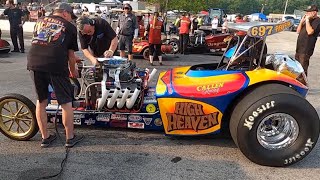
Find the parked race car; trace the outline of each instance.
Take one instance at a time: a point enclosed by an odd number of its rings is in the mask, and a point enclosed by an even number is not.
[[[149,60],[149,44],[148,40],[143,39],[139,39],[133,43],[133,48],[132,50],[134,55],[142,56],[144,59]],[[164,54],[174,54],[178,53],[178,40],[174,38],[170,39],[164,40],[161,46],[161,52]]]
[[[141,69],[136,67],[134,63],[121,58],[99,59],[102,65],[96,67],[92,66],[86,66],[79,62],[81,74],[80,82],[76,79],[71,79],[75,87],[73,104],[74,110],[74,125],[89,125],[109,127],[135,128],[149,130],[162,130],[166,135],[177,136],[196,136],[230,132],[235,143],[246,157],[257,164],[268,166],[288,166],[301,160],[307,156],[316,145],[319,135],[319,118],[315,109],[305,98],[308,91],[306,78],[302,66],[294,59],[284,54],[266,54],[264,49],[267,36],[280,32],[291,25],[289,21],[277,24],[261,23],[236,25],[231,28],[248,32],[246,36],[233,38],[229,43],[227,49],[219,63],[201,64],[192,66],[175,68],[160,73],[156,87],[151,87],[150,83],[155,76],[156,70]],[[35,105],[27,98],[18,94],[9,94],[0,98],[0,129],[3,134],[12,139],[19,140],[29,140],[38,132],[38,128],[35,114]],[[57,112],[57,122],[61,122],[61,109],[57,103],[55,94],[50,87],[47,110],[49,121],[54,121]]]
[[[2,36],[1,28],[0,30],[0,53],[9,53],[10,51],[10,46],[9,42],[8,42],[5,40],[1,39],[1,34]]]

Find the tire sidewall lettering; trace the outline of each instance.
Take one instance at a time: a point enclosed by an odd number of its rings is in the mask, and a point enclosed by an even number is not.
[[[255,119],[259,117],[261,114],[270,109],[274,108],[276,103],[274,102],[276,101],[272,101],[268,102],[264,104],[263,104],[256,108],[250,113],[249,113],[248,117],[245,118],[243,126],[249,129],[249,131],[251,130],[255,122]]]

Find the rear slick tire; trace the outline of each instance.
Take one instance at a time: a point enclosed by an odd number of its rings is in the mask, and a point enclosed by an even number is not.
[[[318,114],[311,104],[290,88],[282,85],[274,84],[262,86],[254,90],[242,99],[237,105],[232,113],[230,121],[230,132],[234,141],[245,156],[252,161],[260,165],[278,167],[291,165],[303,159],[314,148],[319,136],[319,126],[320,126]]]

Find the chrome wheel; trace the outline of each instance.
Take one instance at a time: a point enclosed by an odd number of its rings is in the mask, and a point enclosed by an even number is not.
[[[297,122],[291,115],[284,113],[276,113],[268,116],[263,119],[258,126],[257,135],[258,142],[265,148],[271,150],[277,150],[288,147],[294,143],[297,138],[299,134],[299,126]]]
[[[176,53],[179,51],[179,47],[177,42],[173,41],[169,42],[170,46],[171,44],[173,48],[173,52]]]
[[[0,102],[0,127],[3,132],[10,136],[15,137],[19,137],[23,138],[23,137],[27,136],[34,131],[35,127],[35,121],[31,110],[27,105],[20,101],[16,99],[6,99]]]

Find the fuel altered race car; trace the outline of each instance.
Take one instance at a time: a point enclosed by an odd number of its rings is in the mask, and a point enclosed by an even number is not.
[[[79,62],[80,79],[71,79],[74,85],[74,125],[93,125],[98,126],[132,128],[151,130],[162,130],[166,135],[177,136],[191,136],[216,134],[229,131],[235,143],[246,157],[257,164],[268,166],[287,166],[295,163],[306,157],[315,146],[319,135],[319,118],[315,109],[305,98],[308,91],[306,78],[302,67],[295,59],[283,54],[266,54],[265,47],[266,37],[275,33],[282,31],[291,25],[289,21],[278,24],[243,24],[230,27],[236,30],[246,31],[246,37],[235,36],[229,43],[227,49],[219,63],[201,64],[192,66],[175,68],[159,74],[156,87],[150,87],[150,81],[155,77],[156,69],[152,70],[136,68],[132,61],[115,57],[110,59],[99,59],[102,65],[96,67],[86,66],[81,62]],[[19,140],[27,140],[31,138],[38,132],[38,128],[35,113],[35,105],[27,98],[18,94],[9,94],[0,98],[0,129],[3,134],[12,139]],[[57,121],[61,123],[61,109],[57,103],[55,94],[50,87],[47,110],[49,121],[53,121],[57,110]]]

